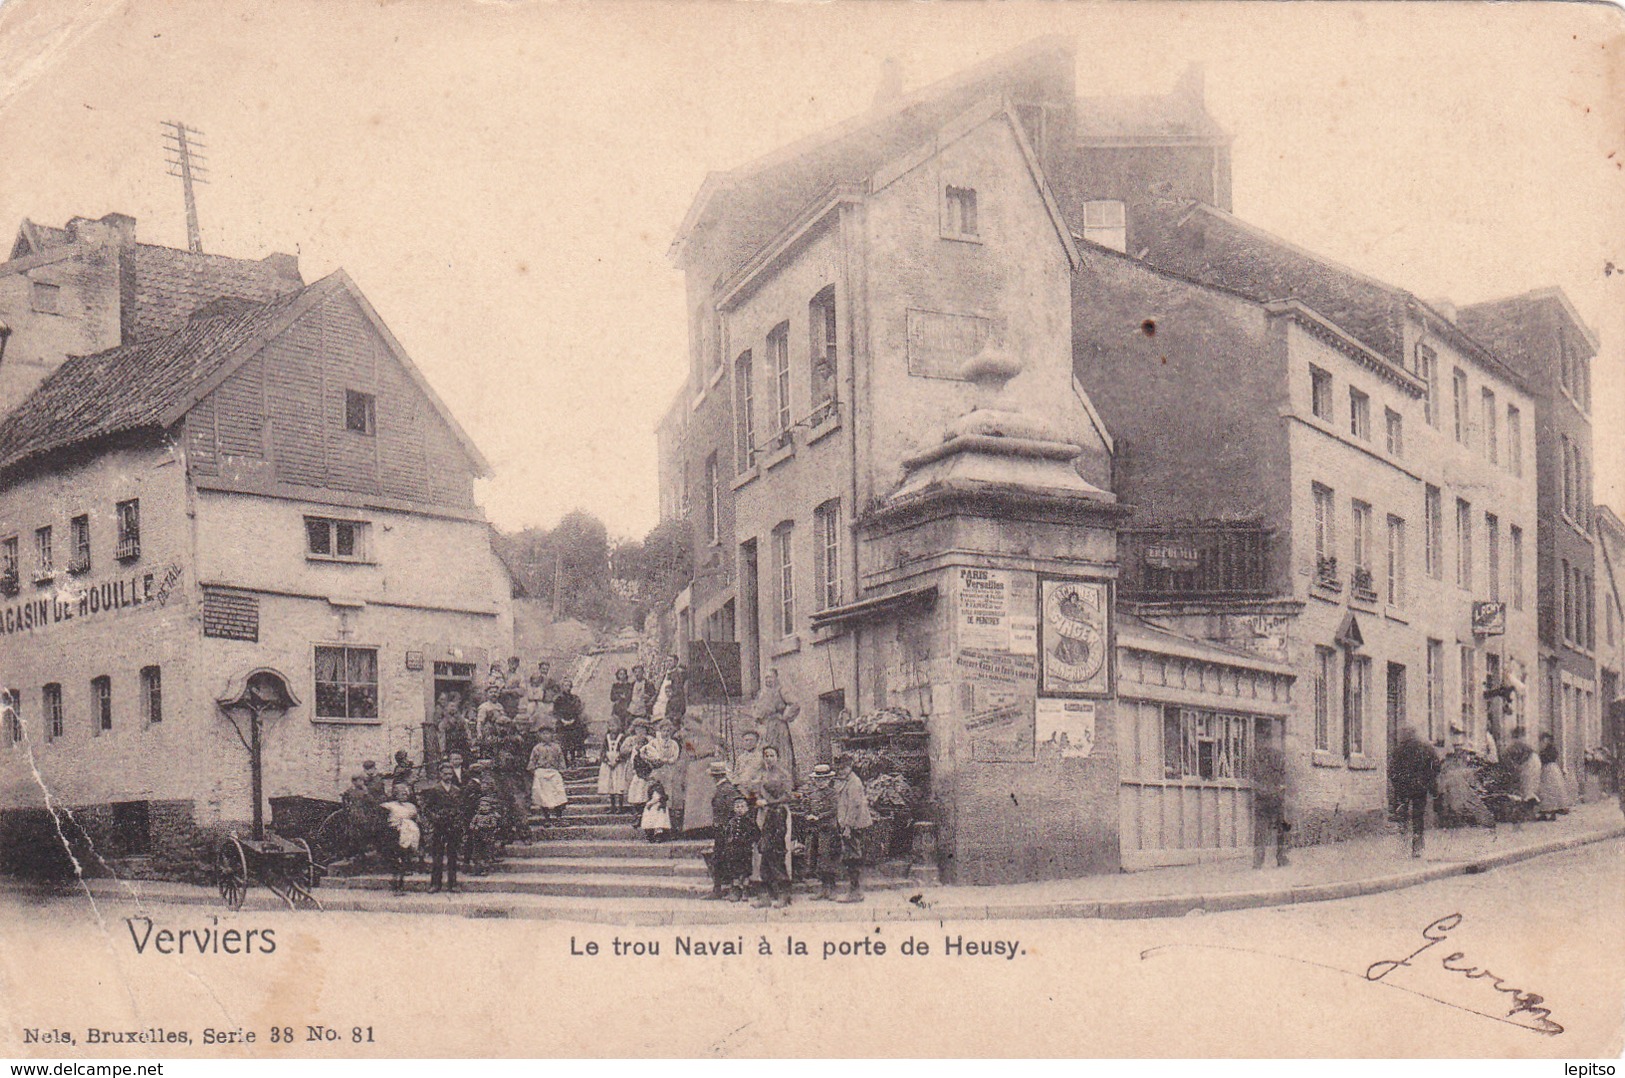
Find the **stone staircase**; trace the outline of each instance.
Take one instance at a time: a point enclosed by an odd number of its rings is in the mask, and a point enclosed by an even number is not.
[[[609,813],[607,796],[596,793],[597,767],[579,767],[564,772],[570,803],[563,819],[544,822],[536,815],[530,817],[535,840],[508,845],[505,857],[483,877],[460,872],[459,885],[465,893],[487,895],[527,895],[598,898],[699,899],[710,891],[710,881],[702,854],[712,846],[710,840],[674,839],[659,844],[646,841],[637,825],[638,815]],[[387,872],[375,870],[352,875],[333,875],[324,880],[323,886],[387,891],[391,880]],[[877,889],[908,886],[906,867],[888,873],[885,867],[865,871],[865,887]],[[408,878],[414,889],[422,887],[422,875]]]

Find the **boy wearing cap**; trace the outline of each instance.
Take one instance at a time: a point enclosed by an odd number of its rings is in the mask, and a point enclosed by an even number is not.
[[[737,787],[728,779],[726,766],[720,762],[713,762],[708,769],[708,774],[715,783],[711,798],[713,826],[713,846],[710,859],[713,887],[708,899],[722,899],[731,880],[726,870],[725,853],[727,825],[731,817],[734,799],[741,796]]]
[[[736,792],[730,804],[726,821],[719,829],[721,847],[717,862],[721,876],[727,887],[727,900],[736,902],[744,900],[752,872],[753,854],[762,834],[747,799],[742,793]]]

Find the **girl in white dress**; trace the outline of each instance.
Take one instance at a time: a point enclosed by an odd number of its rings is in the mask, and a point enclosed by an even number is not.
[[[391,891],[398,892],[404,890],[406,874],[417,860],[421,842],[421,831],[417,822],[418,814],[417,806],[411,802],[410,787],[398,783],[393,790],[392,799],[382,803],[382,807],[388,814],[388,824],[396,832],[397,842],[392,851],[392,865],[394,873],[391,884]]]
[[[598,794],[609,796],[611,813],[622,812],[628,790],[631,766],[629,758],[621,749],[627,737],[617,725],[612,724],[606,732],[601,747],[597,787]]]

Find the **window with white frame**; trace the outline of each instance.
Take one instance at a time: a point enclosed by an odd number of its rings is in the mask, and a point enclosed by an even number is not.
[[[1404,446],[1403,415],[1389,407],[1385,412],[1386,449],[1389,455],[1398,458],[1404,456]]]
[[[1464,499],[1457,498],[1457,541],[1456,582],[1458,587],[1468,590],[1472,589],[1473,573],[1472,544],[1472,519],[1470,503]]]
[[[70,543],[68,571],[77,575],[89,572],[91,568],[91,552],[90,519],[86,513],[70,518]]]
[[[720,505],[721,499],[721,484],[720,469],[717,452],[713,452],[707,456],[705,464],[705,516],[707,532],[707,541],[712,544],[720,543],[721,537]]]
[[[149,665],[140,670],[140,688],[143,719],[146,724],[153,725],[161,723],[163,718],[161,670],[158,665]]]
[[[63,737],[65,724],[62,690],[60,683],[46,683],[42,689],[42,716],[47,740],[54,740]]]
[[[1424,418],[1427,424],[1436,429],[1440,426],[1441,420],[1440,391],[1436,355],[1433,349],[1425,345],[1418,343],[1415,350],[1416,358],[1416,372],[1427,388],[1424,397]]]
[[[811,392],[810,426],[816,426],[831,416],[836,397],[837,373],[839,369],[838,354],[838,330],[834,285],[829,285],[820,291],[809,304],[809,332],[810,354],[809,384]]]
[[[1092,200],[1084,203],[1083,210],[1084,225],[1083,232],[1084,239],[1119,252],[1126,252],[1126,204],[1119,200]]]
[[[1333,582],[1337,580],[1337,566],[1334,519],[1335,513],[1334,491],[1330,488],[1317,483],[1312,486],[1314,515],[1314,534],[1317,580],[1324,582]]]
[[[793,545],[793,522],[787,521],[777,526],[772,533],[774,557],[774,569],[778,587],[776,627],[780,638],[792,636],[795,630],[795,611]]]
[[[1375,586],[1372,565],[1372,508],[1369,503],[1356,499],[1351,502],[1352,518],[1352,541],[1353,549],[1352,584],[1355,594],[1364,598],[1375,598]]]
[[[1365,733],[1369,706],[1371,662],[1369,657],[1357,655],[1350,653],[1345,661],[1345,740],[1344,751],[1347,756],[1363,755]]]
[[[1426,688],[1427,728],[1430,741],[1436,739],[1444,731],[1444,703],[1443,640],[1428,639],[1426,645]]]
[[[1500,533],[1498,515],[1486,512],[1485,516],[1488,589],[1488,599],[1493,602],[1499,601],[1501,597],[1500,570]]]
[[[1392,606],[1402,608],[1406,601],[1406,523],[1403,518],[1390,514],[1387,518],[1387,600]]]
[[[1521,410],[1515,405],[1509,404],[1507,408],[1506,431],[1507,464],[1512,475],[1519,477],[1523,475],[1523,456]]]
[[[307,545],[307,559],[315,560],[365,562],[367,558],[368,523],[361,521],[316,517],[305,517],[305,526]]]
[[[1335,669],[1335,652],[1330,647],[1316,647],[1316,661],[1314,669],[1314,747],[1316,751],[1329,752],[1331,748],[1331,714]]]
[[[818,608],[822,610],[838,606],[841,600],[841,516],[839,499],[831,499],[818,506],[815,511],[815,533],[818,544],[817,581]]]
[[[1470,434],[1470,419],[1468,409],[1468,381],[1466,373],[1460,368],[1455,368],[1453,372],[1453,402],[1454,438],[1460,444],[1465,445],[1469,444]]]
[[[1511,525],[1509,530],[1511,582],[1512,605],[1514,610],[1523,610],[1525,601],[1524,580],[1524,550],[1522,529],[1517,525]]]
[[[341,645],[324,646],[319,645],[314,648],[315,721],[371,722],[379,719],[378,652],[376,648]]]
[[[1350,411],[1350,434],[1359,439],[1369,441],[1371,437],[1371,414],[1370,398],[1368,394],[1351,386],[1349,391]]]
[[[139,499],[130,499],[116,503],[117,542],[115,556],[118,561],[128,561],[140,557],[140,522]]]
[[[48,525],[35,529],[36,550],[35,569],[35,578],[36,582],[52,579],[54,571],[53,529]]]
[[[788,323],[782,323],[771,331],[768,337],[768,348],[771,367],[774,373],[774,378],[777,427],[776,432],[780,437],[787,435],[793,424],[788,336]]]
[[[736,453],[736,467],[738,472],[745,473],[755,462],[755,451],[753,363],[751,350],[747,349],[735,359],[734,370]]]
[[[97,735],[111,731],[113,726],[111,682],[110,677],[104,675],[93,678],[90,683],[92,711],[92,731]]]
[[[1333,419],[1332,378],[1330,373],[1314,365],[1310,365],[1311,391],[1311,410],[1315,417],[1329,422]]]

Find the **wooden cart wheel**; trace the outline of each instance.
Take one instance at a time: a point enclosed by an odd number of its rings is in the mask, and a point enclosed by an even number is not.
[[[304,867],[302,875],[307,888],[313,889],[319,886],[322,873],[315,859],[309,842],[303,838],[295,839],[293,844],[302,851],[304,858]]]
[[[248,874],[245,851],[236,835],[232,834],[222,842],[217,859],[217,869],[220,895],[227,908],[233,911],[241,910],[248,886]]]

